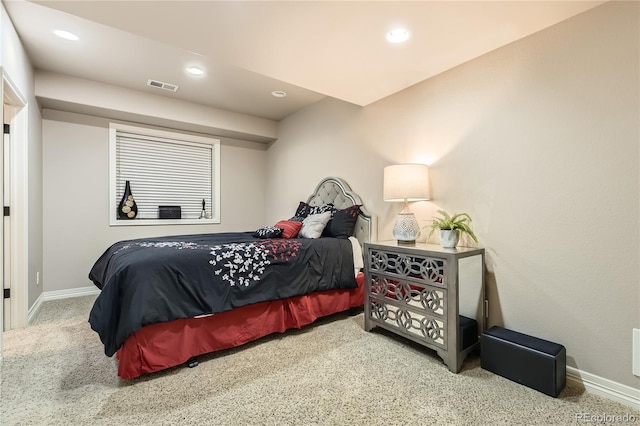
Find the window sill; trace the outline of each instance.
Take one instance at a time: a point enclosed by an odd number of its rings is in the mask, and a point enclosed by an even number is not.
[[[136,226],[159,225],[196,225],[217,224],[221,223],[219,219],[192,219],[188,218],[180,219],[146,219],[142,218],[129,220],[121,220],[113,218],[110,221],[110,226]]]

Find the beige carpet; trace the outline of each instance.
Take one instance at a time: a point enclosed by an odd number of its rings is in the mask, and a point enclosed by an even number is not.
[[[600,415],[634,415],[640,423],[640,412],[568,386],[557,400],[481,369],[477,356],[467,360],[460,374],[452,374],[434,353],[382,332],[367,333],[363,329],[363,315],[338,314],[304,329],[271,336],[243,347],[200,358],[200,366],[191,369],[179,367],[128,382],[117,378],[115,360],[105,356],[97,335],[90,328],[87,319],[94,297],[44,302],[31,327],[5,333],[1,388],[1,425],[426,425],[559,425],[576,424],[576,413]]]

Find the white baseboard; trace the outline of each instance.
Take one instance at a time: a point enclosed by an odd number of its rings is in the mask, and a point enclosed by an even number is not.
[[[91,295],[96,295],[100,293],[100,289],[94,286],[86,286],[77,288],[62,290],[43,292],[28,311],[27,322],[29,324],[42,305],[44,301],[63,299],[67,298]]]
[[[64,290],[52,291],[47,292],[43,292],[44,301],[62,299],[73,297],[85,296],[90,295],[98,295],[101,290],[94,286],[86,286],[82,287]]]
[[[602,377],[567,366],[567,381],[582,385],[586,391],[626,405],[636,410],[640,410],[640,389],[636,389]]]
[[[28,309],[27,320],[27,324],[29,325],[39,310],[44,300],[43,293],[41,293],[38,297],[34,304]]]

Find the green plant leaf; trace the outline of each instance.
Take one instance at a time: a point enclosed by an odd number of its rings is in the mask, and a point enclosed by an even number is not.
[[[476,236],[469,224],[472,220],[469,214],[465,213],[456,213],[452,216],[443,210],[437,210],[441,217],[437,217],[432,220],[431,229],[426,241],[428,242],[433,233],[437,230],[459,230],[463,233],[467,234],[477,243],[478,241]]]

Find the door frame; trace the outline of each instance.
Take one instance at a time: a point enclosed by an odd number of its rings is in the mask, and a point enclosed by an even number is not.
[[[2,83],[0,90],[3,101],[1,112],[2,124],[7,123],[11,125],[10,142],[10,178],[11,182],[10,193],[11,220],[10,231],[10,239],[11,261],[9,266],[11,283],[11,329],[26,327],[27,323],[28,301],[27,265],[28,253],[27,231],[28,217],[27,190],[28,185],[27,160],[28,110],[26,99],[7,73],[5,68],[0,67],[2,71]],[[1,357],[2,341],[0,336],[0,355]]]

